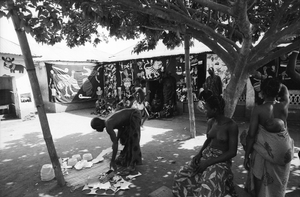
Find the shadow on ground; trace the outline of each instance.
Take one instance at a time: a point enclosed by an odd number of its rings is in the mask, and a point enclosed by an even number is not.
[[[43,197],[63,197],[67,196],[74,197],[85,196],[86,192],[81,190],[81,188],[71,192],[69,187],[59,187],[56,180],[46,182],[42,182],[40,178],[40,170],[43,164],[50,163],[48,151],[44,141],[38,118],[28,121],[23,121],[19,120],[7,121],[1,123],[1,146],[0,174],[1,178],[0,183],[0,196],[15,197],[23,196],[28,197],[36,196]],[[150,193],[163,185],[171,188],[175,172],[191,158],[200,148],[205,139],[206,127],[206,122],[204,117],[196,117],[197,138],[190,138],[188,114],[184,114],[170,119],[146,121],[142,134],[141,144],[143,157],[143,164],[136,169],[143,175],[133,180],[130,190],[120,191],[114,196],[135,197],[145,197]],[[53,114],[47,114],[56,151],[59,157],[69,157],[75,154],[89,152],[95,157],[103,150],[111,146],[110,139],[106,133],[99,133],[90,129],[89,122],[93,115],[90,114],[91,110],[81,110],[69,113]],[[299,167],[299,158],[294,158],[292,166],[287,196],[291,197],[295,196],[299,196]],[[246,172],[243,167],[243,158],[244,152],[239,145],[238,155],[234,158],[232,167],[235,177],[235,181],[238,185],[242,185],[245,181],[246,177]],[[290,131],[292,137],[294,138],[296,147],[300,146],[299,132],[297,133],[299,125],[295,125]],[[239,119],[240,132],[247,128],[247,122]]]

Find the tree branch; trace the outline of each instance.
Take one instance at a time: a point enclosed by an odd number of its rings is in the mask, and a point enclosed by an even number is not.
[[[238,25],[239,29],[243,35],[245,40],[246,38],[252,42],[252,31],[250,25],[250,24],[247,13],[247,1],[245,0],[239,0],[235,5],[235,9],[239,11],[238,12],[236,23]]]
[[[193,0],[193,2],[196,2],[200,4],[205,7],[207,7],[216,11],[219,11],[225,13],[234,17],[236,17],[236,14],[234,13],[232,8],[224,5],[222,4],[220,4],[210,0]]]
[[[187,33],[194,35],[193,37],[203,43],[207,46],[222,59],[227,66],[230,71],[233,71],[234,67],[234,61],[235,61],[238,54],[236,53],[238,52],[233,52],[229,57],[228,53],[231,54],[230,52],[224,50],[218,43],[211,39],[205,34],[204,33],[194,29],[189,29],[188,28]]]
[[[266,37],[265,35],[262,40],[255,46],[251,52],[249,57],[251,57],[250,61],[255,58],[259,57],[267,51],[271,51],[278,45],[281,40],[289,35],[291,36],[292,35],[296,32],[296,30],[300,29],[300,24],[299,20],[300,20],[299,18],[297,23],[297,21],[293,24],[289,26],[289,27],[278,32],[271,36]]]
[[[273,60],[273,59],[277,58],[283,54],[286,54],[295,49],[298,49],[300,45],[300,39],[298,39],[291,44],[285,47],[280,48],[274,52],[272,52],[268,51],[260,55],[260,57],[257,57],[257,61],[249,62],[248,64],[248,68],[249,72],[256,70],[261,67],[261,66],[266,64]],[[251,59],[253,59],[252,57]]]
[[[144,13],[147,14],[153,15],[159,18],[161,18],[165,20],[169,20],[179,24],[186,25],[187,25],[191,28],[195,28],[199,30],[200,31],[204,32],[215,40],[217,40],[226,50],[231,52],[231,54],[234,54],[234,49],[233,51],[232,46],[234,47],[237,52],[239,49],[237,45],[232,41],[224,37],[217,33],[207,26],[197,22],[191,19],[189,16],[182,14],[170,9],[166,9],[159,6],[154,5],[150,5],[151,8],[144,7],[142,8],[138,6],[134,6],[131,4],[129,5],[128,1],[124,0],[119,0],[124,3],[125,3],[126,6],[129,6],[134,9],[138,9]],[[217,5],[221,5],[219,4],[214,4]],[[183,32],[181,31],[181,33],[185,33]]]
[[[278,28],[279,23],[281,22],[283,17],[284,17],[286,12],[289,7],[291,2],[289,1],[284,1],[283,5],[280,6],[278,11],[276,11],[276,14],[274,19],[273,19],[269,29],[265,34],[268,38],[268,36],[274,34],[274,32],[276,32]]]

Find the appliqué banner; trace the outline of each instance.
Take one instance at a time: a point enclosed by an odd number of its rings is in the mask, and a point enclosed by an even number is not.
[[[103,67],[100,65],[93,65],[89,64],[85,65],[76,65],[52,64],[46,63],[46,67],[48,79],[49,91],[49,98],[51,102],[71,103],[76,102],[84,102],[97,99],[97,95],[96,92],[99,87],[103,87],[103,81],[101,80],[103,71]]]

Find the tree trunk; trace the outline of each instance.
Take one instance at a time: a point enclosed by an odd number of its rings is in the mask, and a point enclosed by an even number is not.
[[[224,92],[223,97],[226,103],[225,108],[225,116],[230,117],[230,119],[233,115],[235,111],[237,103],[245,88],[246,83],[249,76],[249,73],[243,71],[246,65],[244,64],[246,63],[241,63],[237,62],[237,66],[238,65],[236,70],[234,70],[234,73],[231,73],[231,77],[229,82]]]
[[[185,35],[184,39],[185,55],[185,67],[187,90],[188,109],[189,113],[190,132],[192,138],[195,138],[196,134],[195,116],[194,113],[194,102],[193,97],[191,84],[190,67],[190,51],[189,53],[190,47],[189,45],[190,37],[191,36]]]
[[[36,107],[37,107],[39,118],[43,133],[44,138],[52,164],[57,181],[60,186],[65,185],[65,181],[62,173],[61,168],[56,151],[53,141],[48,122],[46,114],[40,89],[33,61],[30,49],[27,38],[25,32],[21,28],[20,24],[20,20],[16,12],[17,11],[12,11],[12,19],[17,35],[21,48],[26,67],[27,72],[29,77],[34,98]],[[13,10],[13,2],[10,2],[10,10]]]

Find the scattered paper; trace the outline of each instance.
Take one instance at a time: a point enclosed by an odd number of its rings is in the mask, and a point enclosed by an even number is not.
[[[102,183],[99,182],[99,189],[107,190],[111,188],[111,183],[110,182]]]
[[[95,164],[96,163],[102,162],[104,160],[104,156],[112,152],[112,149],[110,148],[106,148],[108,149],[104,149],[96,158],[94,158],[91,162]]]
[[[95,188],[98,187],[100,182],[99,182],[98,178],[94,178],[92,179],[88,179],[87,184],[87,186],[91,188]]]
[[[89,190],[90,189],[88,185],[84,185],[83,190],[82,188],[82,192],[84,190]]]
[[[169,163],[174,164],[177,162],[173,160],[169,160]]]
[[[126,176],[126,179],[133,179],[134,178],[142,175],[139,171],[138,174],[134,175],[130,175]]]
[[[97,195],[97,189],[90,189],[92,190],[88,193],[86,194],[89,195]]]
[[[121,184],[120,189],[121,190],[125,190],[130,189],[129,186],[133,183],[129,182],[128,182],[124,180],[120,181]]]
[[[91,162],[95,164],[100,162],[104,161],[104,158],[100,155],[98,155],[98,156],[91,161]]]

